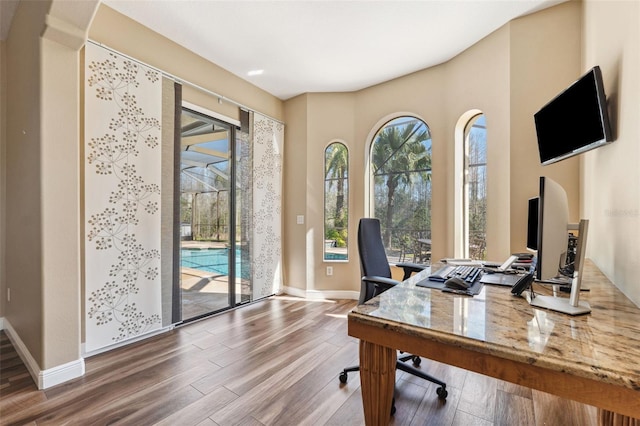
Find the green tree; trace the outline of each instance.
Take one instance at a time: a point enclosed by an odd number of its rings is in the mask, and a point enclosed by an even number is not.
[[[334,221],[333,225],[338,228],[342,228],[346,227],[347,216],[345,206],[345,199],[348,168],[348,152],[344,144],[337,142],[328,145],[325,154],[325,180],[328,184],[327,192],[330,192],[334,182],[337,190],[334,213]]]
[[[473,126],[468,136],[468,144],[469,148],[467,177],[468,181],[469,243],[470,256],[475,259],[484,259],[484,252],[486,233],[486,149],[486,131],[484,127],[478,126],[477,128]]]
[[[386,199],[383,208],[382,214],[374,214],[381,219],[384,231],[383,240],[387,248],[391,248],[392,230],[394,226],[394,205],[397,190],[401,187],[407,187],[419,176],[427,183],[431,178],[431,155],[426,143],[431,139],[429,130],[424,123],[415,119],[407,121],[407,117],[402,117],[387,124],[375,137],[372,150],[372,161],[374,180],[376,191],[382,186],[386,186]]]

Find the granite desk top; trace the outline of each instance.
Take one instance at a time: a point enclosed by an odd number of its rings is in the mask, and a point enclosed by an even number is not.
[[[425,271],[355,308],[349,315],[349,321],[386,329],[470,350],[566,373],[640,391],[640,310],[609,281],[591,262],[587,260],[582,285],[591,290],[581,292],[580,299],[590,302],[592,313],[579,316],[572,316],[530,306],[525,298],[513,296],[509,287],[485,285],[480,293],[473,297],[444,293],[439,290],[420,287],[414,285],[430,273]],[[534,284],[536,292],[545,292],[539,284]],[[563,298],[569,295],[561,293]]]

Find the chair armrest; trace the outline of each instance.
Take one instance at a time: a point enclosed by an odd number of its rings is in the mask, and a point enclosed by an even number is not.
[[[362,304],[371,298],[393,287],[399,283],[399,281],[379,276],[365,276],[361,278],[362,289],[360,295],[359,304]]]
[[[399,283],[399,281],[389,278],[378,276],[365,276],[361,278],[364,281],[369,282],[386,290],[393,287]]]
[[[404,271],[403,281],[409,278],[413,273],[417,273],[427,268],[427,266],[425,265],[417,264],[415,263],[406,262],[402,263],[397,263],[396,266],[402,268]]]

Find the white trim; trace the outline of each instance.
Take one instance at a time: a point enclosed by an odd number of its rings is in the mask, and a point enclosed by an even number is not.
[[[45,370],[41,370],[38,364],[33,357],[26,346],[8,320],[2,321],[6,327],[6,332],[8,337],[22,361],[25,365],[35,383],[40,390],[48,388],[79,377],[83,376],[85,372],[85,366],[83,358],[58,366]]]
[[[354,291],[336,290],[307,290],[307,299],[313,300],[334,299],[342,299],[359,300],[359,292]]]
[[[327,194],[326,189],[326,155],[328,147],[335,143],[339,143],[343,145],[347,151],[347,190],[348,194],[347,199],[347,235],[349,235],[351,224],[351,215],[349,214],[349,210],[351,203],[352,191],[349,191],[349,169],[351,162],[351,151],[348,146],[346,141],[342,139],[332,139],[325,147],[323,151],[323,162],[325,177],[325,185],[323,188],[323,205],[325,208],[323,215],[323,229],[326,225],[326,219],[325,215],[326,211],[326,198]],[[327,254],[325,244],[325,240],[321,238],[322,246],[322,262],[341,263],[349,263],[349,245],[347,240],[347,259],[325,259],[325,255]]]
[[[0,330],[4,330],[4,318],[2,317],[0,317]]]
[[[284,293],[291,296],[298,297],[310,300],[342,299],[357,300],[359,299],[359,291],[333,290],[306,290],[285,286],[283,290]]]
[[[373,176],[371,175],[370,164],[371,149],[376,135],[386,124],[400,117],[412,117],[421,120],[431,132],[428,122],[420,114],[404,111],[406,112],[397,112],[388,114],[376,122],[369,132],[365,140],[366,144],[364,164],[364,217],[374,217],[374,198],[371,193],[373,186]],[[433,141],[433,134],[431,134],[431,138]]]
[[[175,328],[175,325],[171,325],[166,327],[160,328],[145,334],[139,335],[125,341],[122,341],[112,345],[103,347],[89,352],[85,352],[85,343],[82,343],[81,347],[81,351],[84,357],[87,358],[93,356],[125,346],[141,341],[172,330]]]
[[[38,384],[38,378],[40,374],[40,367],[30,353],[26,346],[22,341],[17,333],[8,320],[5,320],[6,332],[8,337],[19,356],[26,367],[35,383]]]
[[[46,389],[73,379],[81,377],[85,374],[85,366],[84,359],[80,357],[80,359],[58,366],[40,372],[38,376],[38,382],[37,380],[38,389]]]
[[[465,130],[470,121],[476,116],[483,114],[482,110],[476,109],[471,109],[461,115],[456,124],[454,131],[454,165],[453,188],[454,198],[453,202],[454,232],[454,257],[459,258],[469,258],[468,213],[466,196],[468,196],[467,183],[465,177],[465,158],[467,154],[465,139]]]
[[[283,286],[282,292],[285,294],[296,297],[306,298],[306,290],[301,289],[293,287],[285,286]]]

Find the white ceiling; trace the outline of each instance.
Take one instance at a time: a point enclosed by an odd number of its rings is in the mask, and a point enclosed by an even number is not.
[[[307,92],[331,92],[354,91],[445,62],[514,18],[560,3],[566,0],[361,0],[328,1],[324,0],[255,1],[233,0],[102,0],[109,6],[283,100]],[[6,6],[15,0],[0,0],[0,36],[5,34]],[[247,76],[249,70],[265,70],[261,76]]]

